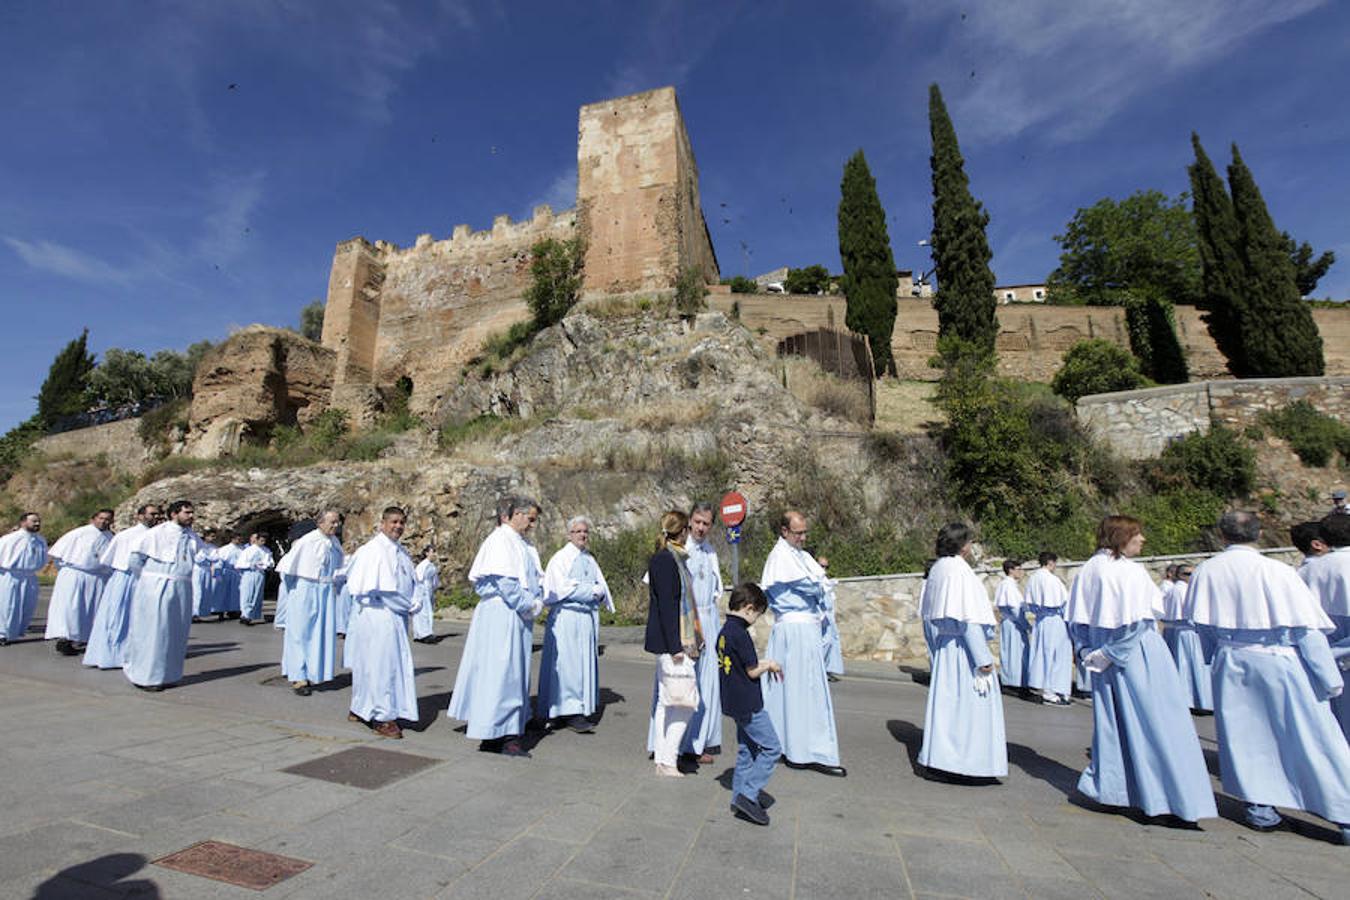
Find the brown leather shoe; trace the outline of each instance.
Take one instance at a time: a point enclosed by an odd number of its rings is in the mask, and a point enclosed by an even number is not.
[[[347,721],[353,723],[357,723],[365,725],[370,725],[367,721],[363,719],[353,712],[348,712]]]
[[[377,723],[373,728],[374,733],[382,737],[392,739],[403,739],[403,734],[397,722],[392,721]]]
[[[705,752],[696,759],[699,765],[709,765],[715,762],[715,757]]]

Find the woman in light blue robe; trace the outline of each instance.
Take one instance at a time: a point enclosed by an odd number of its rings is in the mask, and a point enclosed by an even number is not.
[[[1179,569],[1178,576],[1170,591],[1163,594],[1162,635],[1177,668],[1184,696],[1190,709],[1199,712],[1213,712],[1213,680],[1212,663],[1215,647],[1212,635],[1202,633],[1184,615],[1185,599],[1189,586],[1190,568],[1186,566],[1184,575]]]
[[[765,655],[782,664],[782,678],[761,682],[764,706],[779,738],[786,762],[800,766],[815,765],[819,771],[838,776],[847,774],[840,764],[836,725],[821,641],[828,585],[823,569],[802,547],[806,533],[806,520],[793,512],[784,517],[792,522],[780,524],[780,538],[768,556],[760,581],[775,617]]]
[[[1075,578],[1066,611],[1084,662],[1092,676],[1094,725],[1091,758],[1078,783],[1080,793],[1105,806],[1137,808],[1149,816],[1170,815],[1188,823],[1217,816],[1212,787],[1196,732],[1184,702],[1175,665],[1155,626],[1154,615],[1162,595],[1144,567],[1133,560],[1145,542],[1138,520],[1123,516],[1108,516],[1098,528],[1098,549]]]
[[[1028,610],[1035,618],[1031,639],[1027,678],[1028,687],[1041,691],[1043,702],[1066,707],[1072,689],[1074,664],[1072,643],[1063,616],[1063,607],[1068,594],[1062,583],[1053,573],[1057,557],[1044,551],[1040,556],[1041,566],[1028,577],[1025,595]]]
[[[540,662],[536,717],[546,721],[567,718],[574,730],[588,732],[593,728],[586,719],[599,708],[598,655],[599,608],[610,596],[594,556],[569,542],[551,558],[545,576],[544,601],[549,610]],[[589,540],[589,521],[573,520],[569,525],[569,537],[583,527]]]
[[[937,537],[937,562],[931,567],[921,595],[920,610],[925,622],[932,622],[935,639],[931,680],[926,704],[923,741],[917,761],[925,767],[968,777],[995,778],[1007,776],[1007,752],[1002,698],[994,674],[994,659],[987,644],[995,632],[995,621],[986,590],[963,557],[970,549],[971,530],[961,522],[944,526]]]
[[[466,723],[466,736],[486,743],[485,749],[498,750],[508,755],[527,755],[516,739],[524,734],[530,716],[529,687],[533,619],[543,608],[542,577],[522,536],[533,524],[526,511],[513,507],[511,520],[497,527],[482,544],[468,575],[480,600],[475,610],[454,685],[447,715]]]

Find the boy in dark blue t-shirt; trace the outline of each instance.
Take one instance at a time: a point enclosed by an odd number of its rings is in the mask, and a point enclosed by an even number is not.
[[[759,825],[768,825],[770,820],[765,810],[775,801],[764,789],[781,754],[781,745],[770,719],[764,709],[759,678],[764,672],[781,673],[781,666],[771,659],[759,660],[748,629],[768,607],[767,597],[757,584],[746,582],[734,588],[729,599],[727,619],[716,642],[720,678],[722,711],[735,721],[737,727],[738,753],[733,778],[731,812]]]

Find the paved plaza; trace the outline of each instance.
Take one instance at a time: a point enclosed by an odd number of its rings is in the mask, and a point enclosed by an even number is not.
[[[385,741],[346,721],[349,679],[305,698],[293,695],[279,674],[281,632],[229,622],[194,625],[184,682],[160,694],[139,692],[118,672],[89,671],[40,640],[42,608],[29,640],[0,649],[0,706],[7,726],[0,735],[0,895],[4,898],[458,898],[639,898],[1162,897],[1345,898],[1350,882],[1350,851],[1325,822],[1291,815],[1291,829],[1262,835],[1237,824],[1238,804],[1220,794],[1221,820],[1204,822],[1202,831],[1177,830],[1092,807],[1073,792],[1091,735],[1091,704],[1056,710],[1005,697],[1011,771],[1000,785],[956,785],[927,780],[915,772],[927,690],[912,672],[887,663],[855,663],[833,692],[846,780],[779,767],[768,789],[778,798],[768,829],[734,820],[728,811],[732,732],[717,763],[681,780],[656,778],[644,750],[653,670],[632,629],[606,629],[600,670],[604,711],[596,734],[532,733],[533,759],[510,759],[482,753],[444,715],[468,622],[437,621],[437,645],[413,644],[422,719],[399,741]],[[262,892],[155,865],[157,860],[209,839],[313,863]],[[1212,718],[1196,720],[1212,772],[1216,768]],[[344,771],[341,762],[354,756],[366,764]]]

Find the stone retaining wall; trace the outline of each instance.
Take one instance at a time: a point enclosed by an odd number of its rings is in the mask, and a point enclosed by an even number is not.
[[[133,418],[46,436],[35,441],[34,449],[47,456],[81,459],[93,459],[103,454],[114,469],[131,474],[138,473],[155,460],[154,452],[141,441],[138,431],[140,418]]]
[[[1350,421],[1350,379],[1344,376],[1210,381],[1085,396],[1075,405],[1078,417],[1091,433],[1108,444],[1117,454],[1130,460],[1156,457],[1171,441],[1194,432],[1207,432],[1214,421],[1237,430],[1256,423],[1263,412],[1280,408],[1299,400],[1307,400],[1321,411],[1336,418]]]

